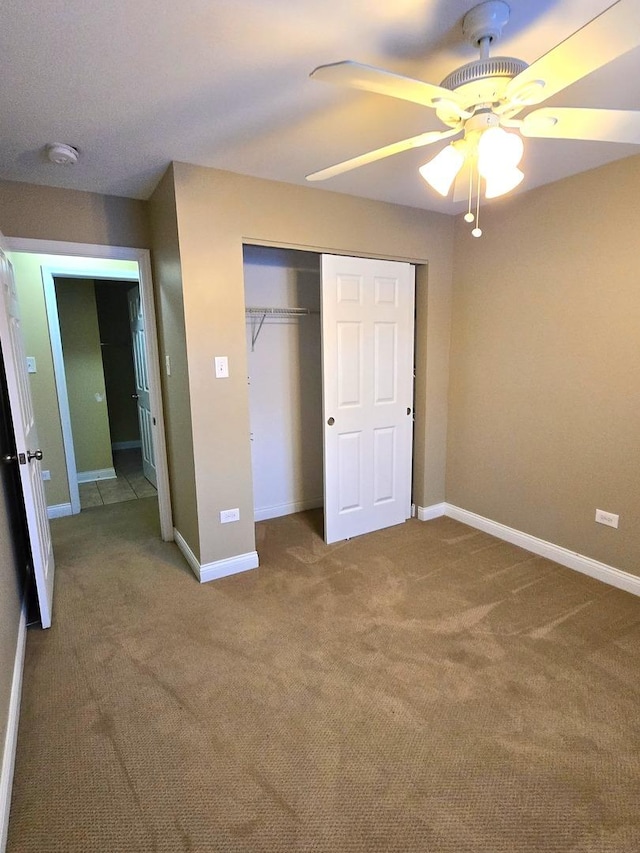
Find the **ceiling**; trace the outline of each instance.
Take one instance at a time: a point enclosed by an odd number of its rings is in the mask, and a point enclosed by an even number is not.
[[[439,84],[452,69],[479,56],[461,35],[461,19],[478,0],[182,0],[181,4],[164,0],[5,0],[2,31],[3,85],[0,94],[0,178],[147,199],[170,161],[175,160],[303,185],[307,174],[374,148],[442,126],[432,110],[384,96],[339,88],[309,79],[309,72],[318,65],[351,59]],[[612,4],[610,0],[509,0],[511,19],[492,54],[516,56],[530,63]],[[437,152],[421,150],[406,152],[312,186],[449,213],[456,211],[452,201],[437,196],[420,178],[416,169]],[[640,145],[526,139],[522,191],[640,152]],[[545,104],[640,109],[640,51],[639,47],[556,95]],[[81,161],[74,167],[57,167],[44,160],[43,147],[47,142],[66,142],[80,149]]]

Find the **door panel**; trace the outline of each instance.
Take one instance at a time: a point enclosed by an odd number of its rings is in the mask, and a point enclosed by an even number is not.
[[[47,512],[40,459],[35,455],[39,448],[20,324],[20,317],[12,266],[4,252],[0,248],[0,283],[2,294],[0,301],[0,333],[5,361],[5,369],[18,459],[10,463],[18,466],[24,501],[42,628],[50,627],[52,618],[54,567],[53,551]]]
[[[129,313],[132,337],[134,370],[142,454],[143,471],[144,475],[153,485],[157,487],[156,467],[153,440],[153,419],[151,410],[144,323],[139,287],[135,287],[128,291],[129,307]]]
[[[325,540],[331,542],[403,522],[410,514],[412,431],[414,287],[414,271],[410,264],[326,255],[322,259],[323,393],[325,483]]]

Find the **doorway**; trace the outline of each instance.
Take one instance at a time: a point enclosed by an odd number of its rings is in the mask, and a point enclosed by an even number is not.
[[[78,473],[75,456],[76,442],[69,417],[65,417],[60,402],[56,380],[60,377],[65,383],[65,369],[59,323],[57,318],[56,281],[64,280],[79,287],[80,280],[91,281],[94,306],[94,329],[100,345],[95,293],[103,281],[106,288],[116,279],[127,292],[139,284],[139,307],[147,332],[142,342],[147,364],[147,381],[151,412],[150,431],[157,476],[158,507],[162,537],[166,542],[174,538],[170,506],[155,322],[148,251],[142,250],[87,246],[79,244],[55,244],[29,240],[11,240],[9,245],[15,270],[19,299],[24,302],[23,314],[27,319],[25,337],[31,373],[30,382],[35,397],[36,415],[40,412],[44,435],[40,438],[46,455],[43,464],[49,518],[80,512]],[[107,477],[116,475],[113,453],[135,448],[140,439],[139,430],[132,436],[120,431],[120,447],[111,448],[109,419],[103,371],[102,386],[88,388],[95,410],[101,410],[108,446],[108,464],[87,467],[84,471],[96,475],[89,482],[107,484]],[[132,401],[136,391],[135,384],[126,391]],[[96,360],[102,365],[102,350],[100,346]],[[48,316],[57,319],[49,327]]]
[[[157,495],[152,436],[147,424],[148,403],[140,399],[145,393],[147,369],[144,347],[137,346],[134,360],[134,334],[138,336],[139,283],[135,280],[105,278],[97,280],[54,275],[44,286],[50,288],[48,317],[51,341],[61,341],[61,359],[56,359],[56,366],[62,364],[63,375],[56,374],[59,407],[62,419],[69,421],[72,446],[65,451],[75,460],[80,504],[80,510]]]

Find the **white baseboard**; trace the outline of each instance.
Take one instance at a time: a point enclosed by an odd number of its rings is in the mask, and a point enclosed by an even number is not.
[[[425,508],[419,508],[418,517],[422,520],[429,520],[440,515],[445,515],[538,555],[549,559],[564,566],[590,576],[603,582],[631,593],[640,596],[640,577],[528,534],[448,503],[444,503]],[[444,511],[433,514],[434,507],[442,507]]]
[[[114,442],[111,444],[112,450],[120,450],[137,449],[141,448],[141,442],[139,439],[137,440]]]
[[[0,851],[4,851],[6,847],[13,778],[17,740],[26,640],[26,606],[23,605],[20,617],[12,682],[6,733],[0,773]]]
[[[179,532],[174,528],[174,539],[198,580],[202,583],[257,568],[259,564],[258,553],[254,551],[206,564],[200,564],[188,544]]]
[[[417,512],[417,516],[420,521],[426,521],[441,517],[446,513],[446,505],[443,501],[442,503],[434,504],[427,507],[418,507]]]
[[[77,472],[77,482],[80,483],[92,482],[97,480],[114,479],[116,478],[115,468],[111,467],[110,468],[100,469],[89,471]]]
[[[64,503],[62,504],[47,506],[47,514],[49,519],[53,519],[72,515],[73,513],[71,503]]]
[[[270,519],[308,510],[319,508],[323,506],[323,497],[314,499],[287,503],[273,506],[258,508],[254,509],[254,519],[256,522]]]

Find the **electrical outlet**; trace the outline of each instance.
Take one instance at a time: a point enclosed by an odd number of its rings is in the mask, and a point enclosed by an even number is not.
[[[50,481],[51,479],[51,474],[49,470],[42,470],[41,475],[42,473],[42,480],[45,481]]]
[[[220,523],[226,523],[238,521],[240,516],[239,507],[231,509],[220,511]]]
[[[26,357],[27,371],[29,373],[37,373],[36,362],[35,357]]]
[[[598,509],[596,509],[595,518],[596,522],[618,529],[619,515],[611,513]]]

